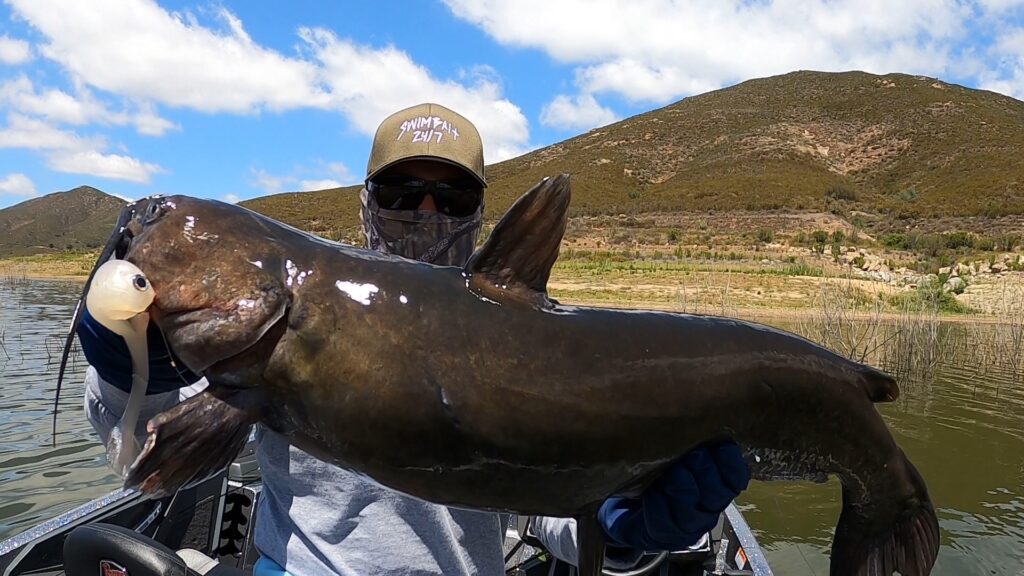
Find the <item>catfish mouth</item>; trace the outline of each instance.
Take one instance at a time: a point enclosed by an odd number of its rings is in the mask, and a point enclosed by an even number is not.
[[[157,323],[171,349],[189,369],[198,374],[209,372],[224,373],[223,367],[231,366],[231,373],[259,358],[253,354],[253,349],[266,350],[268,355],[283,334],[286,327],[288,306],[281,306],[275,309],[258,325],[239,326],[233,311],[222,311],[208,307],[167,312],[154,305],[150,309],[153,320]]]
[[[217,359],[203,370],[203,375],[208,378],[214,378],[218,385],[234,388],[249,388],[258,384],[261,380],[267,364],[270,360],[277,345],[286,332],[288,321],[286,314],[275,321],[268,324],[265,331],[248,346],[229,356]]]

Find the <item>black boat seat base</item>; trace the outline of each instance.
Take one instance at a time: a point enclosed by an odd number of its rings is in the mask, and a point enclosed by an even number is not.
[[[93,523],[77,527],[68,534],[63,547],[65,574],[69,576],[105,576],[122,573],[126,576],[246,576],[246,572],[223,565],[195,550],[183,550],[181,555],[159,542],[127,528],[111,524]]]

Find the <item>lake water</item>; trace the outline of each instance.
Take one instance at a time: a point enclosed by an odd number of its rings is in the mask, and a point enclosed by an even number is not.
[[[1000,362],[999,356],[981,353],[982,343],[996,341],[997,326],[960,323],[941,326],[944,351],[929,369],[908,376],[902,384],[902,396],[897,402],[878,406],[900,445],[925,477],[940,519],[942,543],[935,575],[1024,575],[1024,383],[1019,364]],[[51,444],[52,405],[61,346],[81,284],[73,282],[0,279],[0,540],[118,487],[119,481],[107,468],[102,448],[83,415],[82,402],[84,362],[77,350],[62,393],[56,447]],[[821,485],[805,483],[753,483],[738,502],[765,549],[776,574],[827,575],[829,545],[840,508],[838,482]]]
[[[80,282],[11,280],[0,278],[0,538],[7,537],[110,491],[118,486],[118,479],[106,466],[105,454],[83,413],[83,380],[85,364],[76,344],[74,362],[70,364],[62,391],[55,447],[52,434],[52,411],[61,351],[73,309],[82,286]]]

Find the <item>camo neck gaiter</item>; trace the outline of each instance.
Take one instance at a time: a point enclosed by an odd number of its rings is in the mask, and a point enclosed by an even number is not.
[[[392,210],[381,208],[372,194],[365,187],[360,191],[361,209],[361,218],[368,248],[385,253],[445,266],[464,266],[472,254],[479,237],[483,210],[483,200],[475,213],[466,217],[453,217],[441,213],[412,210]]]

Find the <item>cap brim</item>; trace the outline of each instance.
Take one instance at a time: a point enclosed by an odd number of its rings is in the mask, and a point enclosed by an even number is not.
[[[487,183],[482,179],[471,169],[462,163],[456,162],[446,158],[430,155],[414,155],[397,159],[383,165],[366,176],[365,181],[373,180],[377,176],[394,166],[408,161],[417,160],[428,160],[448,164],[460,168],[480,184],[481,188],[487,188]]]

